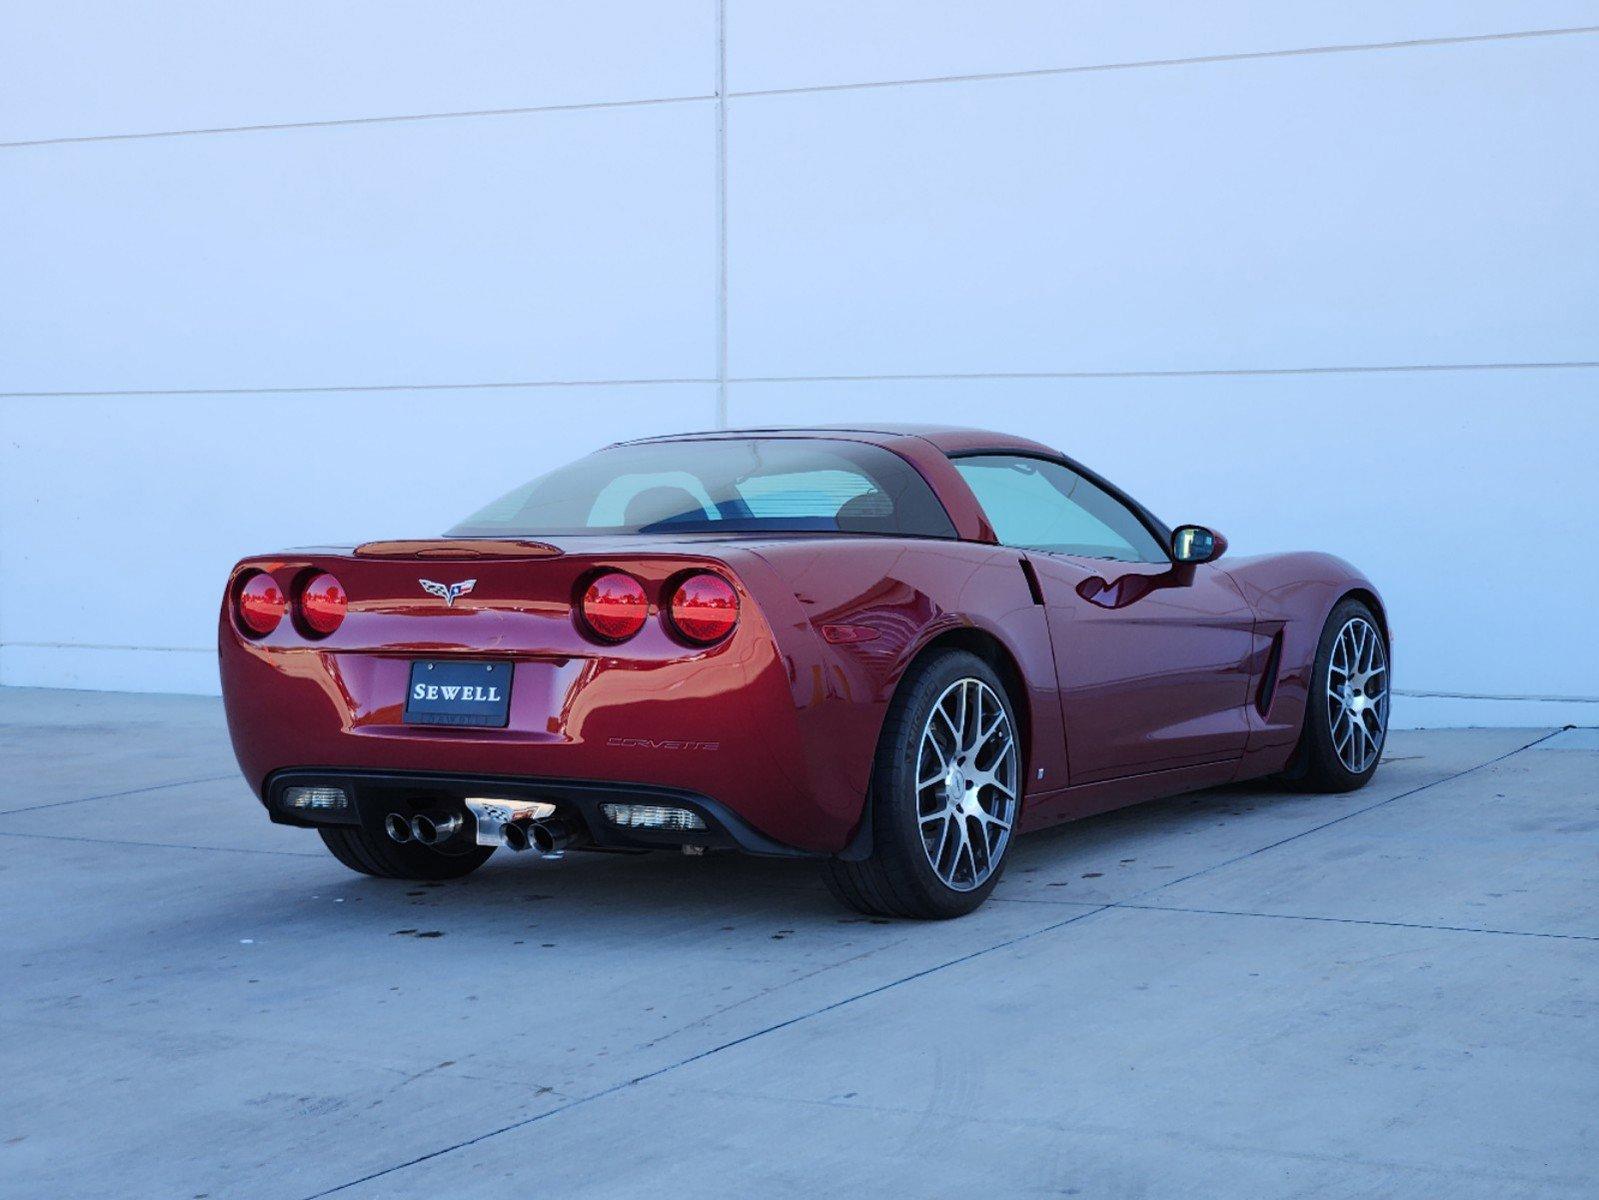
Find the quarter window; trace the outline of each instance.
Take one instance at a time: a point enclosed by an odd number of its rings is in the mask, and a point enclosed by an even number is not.
[[[1137,516],[1114,496],[1065,466],[1049,460],[1017,455],[978,455],[954,459],[954,465],[971,488],[1003,545],[1114,561],[1159,563],[1170,561],[1165,549]]]

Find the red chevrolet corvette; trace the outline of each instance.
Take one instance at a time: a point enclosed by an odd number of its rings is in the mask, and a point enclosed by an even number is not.
[[[702,433],[621,443],[543,476],[492,503],[440,538],[306,549],[246,558],[231,573],[218,639],[228,720],[239,763],[275,822],[315,828],[340,862],[365,874],[414,880],[465,876],[503,845],[513,850],[718,848],[819,860],[831,891],[848,906],[875,914],[949,918],[975,909],[998,883],[1014,833],[1188,790],[1270,775],[1301,790],[1346,791],[1369,781],[1383,751],[1389,704],[1387,619],[1374,586],[1347,563],[1319,552],[1223,560],[1225,539],[1196,524],[1171,529],[1107,481],[1043,444],[975,429],[880,427]]]

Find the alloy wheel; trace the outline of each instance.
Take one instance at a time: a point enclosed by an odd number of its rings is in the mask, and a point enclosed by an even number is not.
[[[917,813],[922,843],[930,865],[943,883],[955,891],[971,891],[987,881],[1003,858],[1017,809],[1018,754],[1011,720],[998,694],[981,680],[967,677],[948,686],[934,704],[920,737],[916,771]]]
[[[1345,622],[1332,648],[1327,684],[1329,722],[1334,750],[1343,766],[1353,774],[1361,774],[1376,762],[1385,741],[1389,704],[1386,655],[1381,634],[1367,619],[1357,616]]]

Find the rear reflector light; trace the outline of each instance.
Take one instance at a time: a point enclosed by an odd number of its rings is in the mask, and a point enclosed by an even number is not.
[[[738,596],[732,586],[720,576],[708,572],[689,576],[680,583],[673,594],[669,605],[670,621],[678,633],[688,640],[704,644],[715,642],[727,636],[737,624],[739,613]]]
[[[258,636],[264,636],[272,632],[280,622],[287,608],[286,596],[273,577],[263,572],[256,572],[247,578],[238,591],[237,610],[239,622],[246,632]]]
[[[312,787],[297,786],[284,789],[283,806],[288,809],[322,811],[345,811],[349,806],[347,794],[341,789],[329,787]]]
[[[320,572],[301,587],[298,603],[300,618],[308,630],[315,635],[325,636],[335,631],[343,621],[347,608],[347,595],[338,580],[330,574]]]
[[[582,597],[580,608],[583,620],[591,632],[602,639],[615,642],[627,639],[638,633],[646,621],[649,605],[643,586],[636,579],[620,572],[608,572],[593,578]]]
[[[648,805],[605,803],[600,806],[606,818],[618,827],[681,831],[704,831],[708,826],[698,814],[683,808]]]

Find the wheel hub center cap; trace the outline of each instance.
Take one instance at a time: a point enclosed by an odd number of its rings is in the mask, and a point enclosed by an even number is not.
[[[966,782],[958,766],[951,766],[944,777],[944,786],[946,803],[951,807],[957,807],[962,804],[966,794],[967,788]]]

